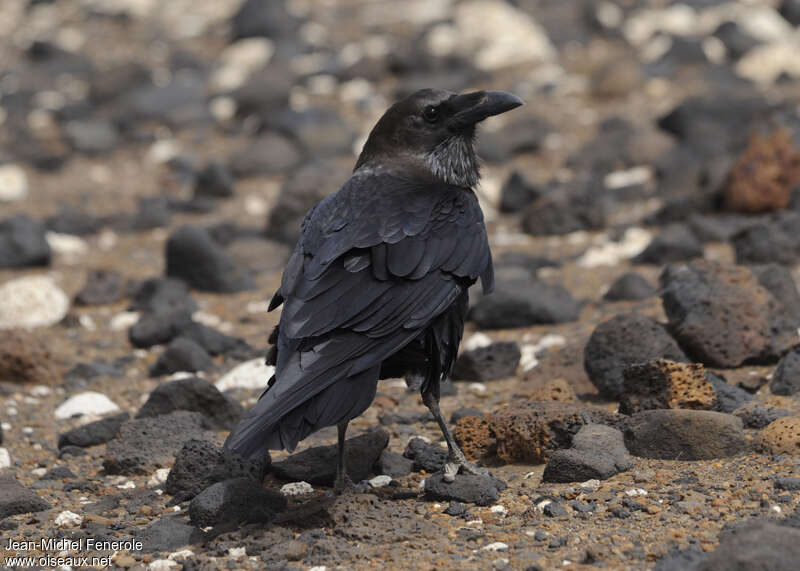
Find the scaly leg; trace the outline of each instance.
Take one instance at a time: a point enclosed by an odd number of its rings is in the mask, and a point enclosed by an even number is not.
[[[345,460],[345,437],[349,421],[345,421],[337,426],[338,430],[338,451],[336,477],[334,484],[334,490],[338,495],[346,491],[351,491],[356,488],[346,471]]]
[[[460,448],[455,441],[442,415],[439,405],[439,380],[433,382],[429,382],[427,387],[422,391],[422,398],[423,402],[433,415],[439,426],[447,444],[449,452],[448,459],[443,468],[444,478],[445,482],[453,482],[455,479],[455,475],[459,472],[476,475],[486,475],[488,471],[480,468],[469,462]]]

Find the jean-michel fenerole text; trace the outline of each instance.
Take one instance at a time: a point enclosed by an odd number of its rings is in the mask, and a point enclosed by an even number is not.
[[[81,551],[85,550],[98,551],[138,551],[142,549],[144,543],[138,539],[120,540],[102,540],[89,537],[76,539],[66,538],[43,538],[35,540],[17,540],[9,538],[3,548],[10,551]]]

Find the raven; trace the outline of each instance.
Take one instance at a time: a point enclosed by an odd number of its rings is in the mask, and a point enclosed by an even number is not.
[[[468,288],[480,278],[485,293],[493,289],[493,265],[482,213],[473,190],[479,180],[479,164],[474,149],[476,125],[485,118],[514,109],[524,103],[515,95],[498,90],[460,94],[425,88],[392,105],[372,129],[349,180],[336,192],[315,205],[304,218],[298,243],[285,268],[280,286],[269,306],[270,311],[283,304],[281,319],[270,337],[271,349],[266,362],[275,366],[275,372],[260,399],[228,436],[224,446],[248,458],[273,449],[293,450],[298,442],[322,427],[338,425],[337,492],[352,485],[344,466],[344,442],[348,422],[363,413],[375,398],[378,379],[403,377],[420,387],[422,398],[439,425],[450,450],[443,477],[452,482],[458,470],[477,474],[452,437],[439,409],[440,382],[450,373],[457,355],[468,305]]]

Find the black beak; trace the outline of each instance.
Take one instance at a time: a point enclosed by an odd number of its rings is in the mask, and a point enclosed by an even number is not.
[[[502,91],[479,91],[455,96],[449,100],[449,104],[455,111],[451,121],[453,128],[461,128],[473,125],[489,117],[503,113],[523,105],[524,101],[514,94]]]

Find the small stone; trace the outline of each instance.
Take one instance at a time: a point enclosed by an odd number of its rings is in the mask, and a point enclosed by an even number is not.
[[[198,174],[194,189],[194,197],[226,198],[234,195],[234,179],[227,166],[220,162],[216,161],[212,161]]]
[[[393,478],[398,479],[406,476],[412,472],[414,468],[414,461],[405,457],[401,454],[387,450],[384,450],[379,458],[377,466],[380,473],[388,475]]]
[[[231,430],[239,420],[243,412],[243,407],[237,402],[224,395],[210,382],[197,377],[190,377],[162,383],[151,392],[147,400],[142,406],[135,418],[145,418],[168,414],[176,410],[184,410],[198,412],[207,417],[217,429]]]
[[[257,390],[262,391],[267,387],[267,382],[272,376],[275,370],[273,366],[266,365],[263,358],[257,358],[240,364],[229,371],[218,380],[214,385],[221,391],[226,391],[238,388],[250,390]]]
[[[80,526],[83,521],[83,517],[80,515],[70,511],[66,510],[57,515],[54,521],[55,526],[60,529],[66,529]]]
[[[52,278],[42,275],[32,275],[10,280],[0,286],[0,329],[23,328],[48,327],[61,321],[66,316],[71,302],[65,292],[57,286]]]
[[[732,415],[709,411],[669,409],[643,411],[633,415],[624,432],[626,445],[631,454],[641,457],[675,460],[697,460],[721,458],[735,455],[747,450],[749,445],[742,429],[741,420]]]
[[[753,520],[721,534],[719,547],[709,554],[702,570],[751,569],[755,566],[773,571],[790,571],[796,568],[800,555],[800,529],[779,525],[766,521]]]
[[[25,171],[19,166],[15,164],[5,164],[0,166],[0,202],[18,202],[26,199],[28,195],[28,180]]]
[[[560,502],[552,501],[549,502],[543,507],[542,512],[546,516],[555,518],[556,517],[563,517],[568,515],[568,513],[564,506]]]
[[[157,313],[145,313],[141,315],[128,331],[128,338],[133,346],[139,348],[147,348],[155,345],[168,343],[178,337],[182,331],[189,327],[192,322],[191,315],[184,309],[176,309]]]
[[[392,480],[392,477],[388,475],[379,475],[369,480],[369,484],[374,488],[379,488],[384,487],[390,484]]]
[[[661,359],[647,363],[629,365],[623,370],[624,382],[619,411],[623,414],[632,414],[643,410],[660,409],[681,409],[712,410],[716,400],[716,393],[713,386],[706,377],[703,364],[687,364]]]
[[[84,448],[106,443],[116,437],[122,424],[131,417],[127,412],[123,412],[114,416],[102,419],[85,424],[60,435],[58,441],[58,448],[61,449],[68,446],[76,446]]]
[[[788,416],[779,418],[771,423],[760,432],[757,439],[757,445],[762,451],[774,454],[786,454],[792,456],[800,456],[800,417],[796,416]]]
[[[517,342],[497,342],[485,347],[463,352],[457,359],[453,369],[452,378],[456,380],[485,381],[505,378],[514,376],[521,354]]]
[[[572,447],[566,450],[556,450],[551,456],[545,468],[542,479],[546,482],[583,482],[591,479],[605,480],[623,471],[630,470],[634,465],[625,445],[622,433],[614,428],[595,424],[590,424],[583,427],[573,438]]]
[[[501,190],[500,208],[501,212],[510,213],[517,212],[522,210],[541,196],[542,191],[530,182],[518,171],[514,171],[506,181]]]
[[[55,417],[59,420],[69,419],[75,416],[101,416],[119,411],[119,407],[104,394],[93,391],[86,391],[73,396],[68,399],[58,406],[55,411]]]
[[[200,290],[222,293],[234,293],[254,288],[254,283],[250,275],[242,268],[238,267],[224,250],[213,241],[208,232],[200,228],[191,226],[180,226],[169,238],[166,249],[167,266],[166,271],[167,276],[185,280],[190,286]]]
[[[168,278],[151,278],[139,283],[132,295],[130,310],[158,314],[179,310],[191,314],[198,309],[197,303],[191,298],[187,284],[183,280]]]
[[[49,509],[50,505],[36,494],[22,485],[16,480],[12,478],[0,478],[0,519],[19,514],[24,514],[43,511]]]
[[[304,481],[317,485],[333,485],[336,473],[336,459],[339,448],[335,445],[310,448],[295,454],[280,462],[275,462],[272,466],[272,471],[277,477],[285,480]],[[345,444],[345,455],[347,472],[353,482],[359,482],[368,478],[372,472],[372,468],[389,442],[389,433],[383,429],[377,429],[347,440]]]
[[[150,376],[160,376],[182,371],[189,372],[194,372],[206,370],[212,366],[213,362],[205,349],[189,338],[179,336],[171,341],[157,361],[150,370]]]
[[[673,224],[668,226],[652,240],[645,250],[634,258],[633,262],[637,264],[652,264],[657,265],[696,258],[703,256],[703,246],[685,224]]]
[[[790,411],[772,406],[763,404],[754,400],[743,404],[732,413],[741,419],[745,428],[758,429],[762,429],[779,418],[792,415]]]
[[[193,499],[189,507],[189,514],[192,523],[199,527],[211,526],[229,522],[243,523],[254,522],[267,522],[273,520],[277,512],[286,508],[286,501],[283,495],[278,492],[263,488],[260,483],[248,478],[236,478],[218,482],[205,489]]]
[[[570,402],[574,402],[578,399],[571,386],[563,379],[553,379],[546,382],[532,391],[529,396],[529,400],[536,401],[547,401]]]
[[[537,279],[498,280],[495,293],[482,297],[469,311],[468,318],[476,323],[478,327],[485,329],[500,329],[524,327],[537,324],[565,323],[577,320],[580,312],[580,305],[564,287],[547,283]]]
[[[25,215],[17,215],[0,221],[0,268],[14,268],[48,266],[51,261],[51,249],[46,239],[45,228],[38,222]]]
[[[430,444],[421,438],[412,438],[408,442],[405,450],[403,456],[413,461],[414,470],[419,471],[424,470],[429,473],[433,473],[442,470],[447,458],[447,450],[435,445]]]
[[[460,502],[451,500],[448,506],[443,513],[455,517],[465,515],[467,512],[467,506]]]
[[[788,353],[782,358],[774,372],[770,388],[773,394],[790,396],[800,392],[800,348],[796,348]]]
[[[58,378],[58,372],[53,363],[53,357],[46,343],[33,333],[22,329],[11,329],[0,334],[0,381],[17,384],[22,383],[40,385],[54,385]]]
[[[454,481],[450,483],[444,481],[443,473],[437,473],[428,477],[425,481],[425,494],[427,499],[443,501],[453,500],[464,503],[473,503],[480,506],[492,505],[499,497],[499,492],[505,489],[506,485],[501,481],[487,475],[469,475],[457,474]]]
[[[303,156],[295,144],[289,139],[277,133],[269,132],[262,135],[234,153],[227,159],[234,177],[244,177],[275,174],[288,172],[296,167],[301,163]]]
[[[94,119],[86,120],[73,120],[66,123],[64,127],[64,135],[74,150],[89,155],[98,155],[110,153],[117,146],[119,138],[117,131],[112,122]]]
[[[89,213],[83,210],[63,203],[56,215],[47,218],[47,229],[51,232],[62,234],[81,236],[86,236],[96,233],[100,228],[102,222]]]
[[[657,293],[656,289],[641,275],[634,272],[627,272],[614,281],[604,296],[604,299],[608,301],[625,301],[646,299],[655,296]]]
[[[184,501],[192,498],[214,483],[233,478],[250,478],[258,483],[262,482],[270,464],[270,457],[266,455],[260,458],[244,459],[239,455],[208,440],[190,439],[183,444],[165,481],[165,491],[175,497],[176,502]]]
[[[726,413],[732,413],[745,403],[754,400],[756,398],[741,387],[729,384],[723,376],[710,372],[706,372],[706,377],[711,384],[716,395],[715,403],[713,410]]]
[[[293,496],[314,493],[314,488],[308,482],[303,481],[299,482],[293,482],[285,484],[281,487],[280,492],[285,496]]]
[[[125,291],[122,277],[118,272],[111,270],[90,270],[87,276],[86,282],[84,286],[75,298],[76,305],[90,306],[97,305],[105,305],[114,303],[120,300],[124,295]]]
[[[596,327],[584,349],[584,366],[590,380],[598,389],[600,394],[610,398],[619,399],[623,393],[624,373],[626,366],[662,358],[678,362],[686,362],[688,359],[675,341],[660,324],[649,317],[634,313],[618,315]]]

